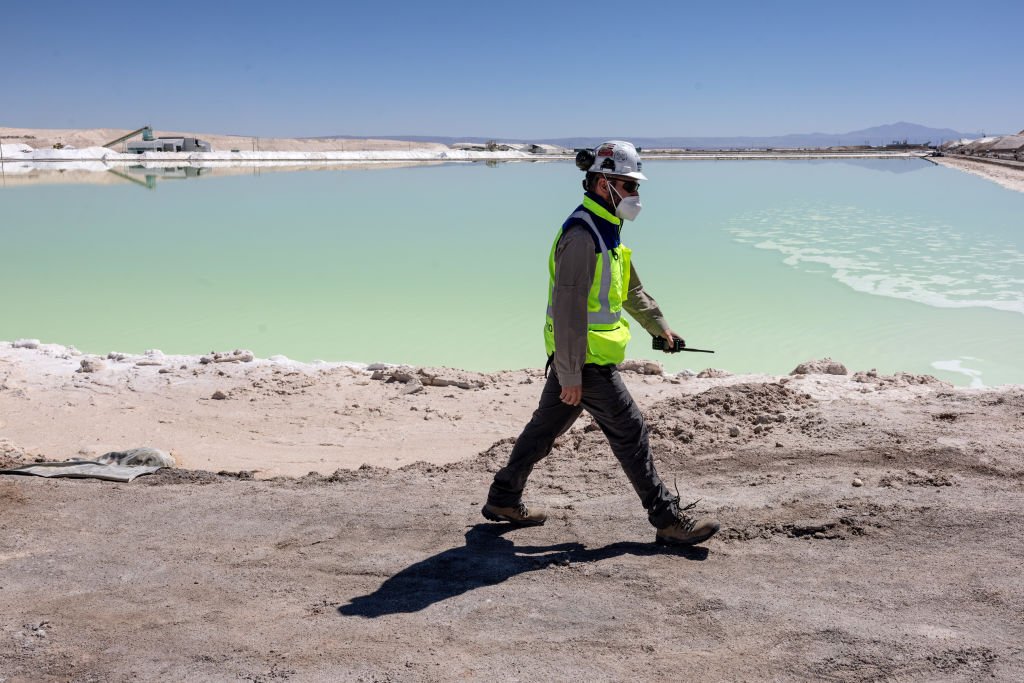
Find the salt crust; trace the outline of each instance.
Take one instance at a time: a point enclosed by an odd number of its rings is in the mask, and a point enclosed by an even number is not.
[[[764,374],[732,374],[725,371],[709,368],[696,375],[689,371],[673,374],[648,375],[653,379],[685,385],[687,393],[697,393],[715,386],[727,386],[744,383],[790,383],[819,400],[868,399],[882,386],[882,380],[866,383],[864,377],[877,377],[874,370],[847,375],[827,374],[797,374],[792,376]],[[57,344],[40,344],[35,348],[16,348],[13,342],[0,341],[0,360],[14,356],[32,372],[45,376],[60,376],[80,373],[83,365],[83,353],[74,347]],[[435,369],[413,368],[405,364],[377,362],[373,363],[313,361],[308,363],[275,355],[265,359],[255,357],[232,364],[247,367],[280,367],[310,375],[337,368],[346,368],[355,373],[370,376],[392,375],[396,371],[414,372],[432,377],[438,373]],[[143,366],[157,365],[169,368],[193,368],[210,363],[211,355],[169,355],[152,348],[143,354],[107,353],[100,372],[114,376],[126,374]],[[956,387],[930,376],[899,372],[885,379],[886,399],[910,399],[936,389],[966,391],[982,389],[976,386],[970,388]],[[502,373],[477,373],[454,369],[458,373],[489,379]],[[653,362],[642,360],[626,360],[627,365],[647,366]],[[236,349],[219,355],[242,354],[247,359],[251,352]],[[85,356],[89,361],[100,360],[99,356]]]

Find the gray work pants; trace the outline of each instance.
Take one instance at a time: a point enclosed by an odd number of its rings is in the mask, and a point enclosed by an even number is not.
[[[639,497],[652,525],[661,529],[675,521],[678,499],[669,493],[657,474],[650,451],[648,431],[643,417],[614,366],[603,366],[588,364],[582,370],[582,403],[577,407],[568,405],[560,400],[561,386],[554,371],[550,372],[540,398],[539,406],[515,443],[508,464],[497,472],[489,490],[488,501],[493,506],[510,507],[519,503],[528,478],[535,464],[548,455],[556,438],[567,431],[584,409],[591,414],[607,438],[614,453]]]

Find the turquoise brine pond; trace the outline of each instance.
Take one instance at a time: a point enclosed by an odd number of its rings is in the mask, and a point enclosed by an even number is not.
[[[0,190],[0,339],[37,338],[90,352],[162,350],[174,354],[248,348],[264,358],[279,353],[298,360],[389,362],[488,370],[544,365],[542,334],[550,243],[562,221],[581,199],[580,175],[570,162],[301,171],[157,180],[151,191],[134,183],[9,185]],[[669,371],[715,367],[738,373],[787,373],[802,361],[829,356],[856,370],[924,372],[961,385],[1024,383],[1024,194],[920,159],[817,161],[647,161],[642,215],[622,233],[646,287],[691,346],[715,349],[716,355],[685,354],[669,357],[650,350],[650,337],[636,324],[628,356],[658,358]]]

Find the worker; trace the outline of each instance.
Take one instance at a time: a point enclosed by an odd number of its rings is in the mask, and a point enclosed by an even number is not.
[[[604,433],[656,530],[655,539],[658,544],[691,545],[705,541],[719,530],[718,522],[709,518],[696,519],[685,513],[693,504],[680,509],[679,497],[671,494],[658,476],[650,451],[648,430],[643,417],[615,367],[624,359],[630,331],[623,309],[651,334],[666,339],[665,349],[674,350],[678,336],[668,325],[654,299],[645,292],[631,260],[631,252],[619,241],[623,220],[634,221],[642,209],[639,193],[640,182],[646,180],[636,148],[629,142],[614,140],[577,155],[577,166],[586,171],[583,202],[560,227],[549,255],[549,295],[544,337],[548,356],[547,377],[536,411],[516,441],[506,466],[496,473],[481,513],[489,520],[523,526],[543,525],[548,517],[543,510],[524,504],[522,495],[533,466],[549,454],[556,438],[568,430],[584,409],[591,414]]]

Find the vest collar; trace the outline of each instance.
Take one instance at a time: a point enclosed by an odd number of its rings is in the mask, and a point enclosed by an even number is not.
[[[607,208],[602,200],[597,196],[588,192],[584,194],[583,207],[587,210],[608,222],[616,226],[621,226],[622,220],[616,216]]]

